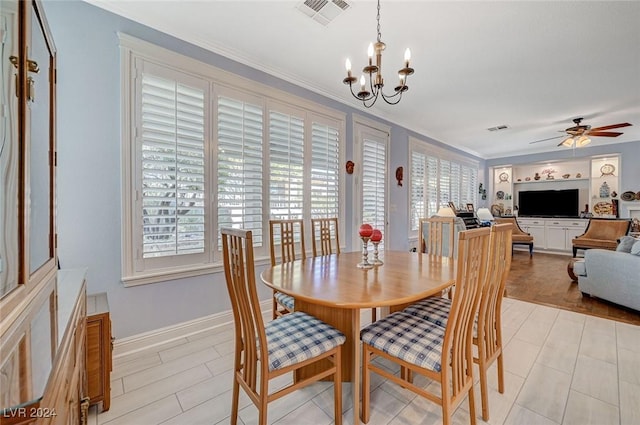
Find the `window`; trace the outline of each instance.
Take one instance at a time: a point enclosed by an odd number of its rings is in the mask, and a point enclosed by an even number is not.
[[[383,249],[385,240],[390,236],[386,234],[387,210],[387,171],[388,167],[387,158],[387,149],[389,137],[389,129],[382,126],[378,123],[372,122],[358,117],[354,125],[354,130],[356,141],[354,148],[356,152],[357,163],[362,164],[358,173],[359,187],[356,193],[361,194],[359,201],[360,205],[357,219],[359,223],[367,223],[383,232],[383,240],[378,249]]]
[[[252,230],[257,260],[268,255],[268,219],[273,218],[343,217],[343,192],[339,169],[343,159],[344,114],[224,72],[200,62],[120,34],[122,51],[123,93],[123,280],[127,286],[179,278],[222,270],[219,231],[221,227],[240,227]]]
[[[311,159],[310,186],[311,197],[310,214],[311,218],[321,218],[340,217],[340,182],[339,177],[340,155],[340,134],[337,122],[331,123],[313,122],[311,128]]]
[[[269,179],[270,219],[303,219],[304,207],[304,119],[301,114],[288,114],[271,110],[269,122]]]
[[[433,216],[442,207],[446,207],[450,201],[459,207],[470,203],[477,204],[478,163],[463,157],[454,156],[449,152],[435,148],[428,144],[411,138],[410,143],[411,168],[410,173],[410,227],[412,233],[417,232],[420,218]]]

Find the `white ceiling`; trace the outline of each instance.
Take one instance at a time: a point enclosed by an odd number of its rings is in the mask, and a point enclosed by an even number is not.
[[[381,34],[387,46],[383,59],[387,91],[395,87],[405,48],[410,46],[415,74],[408,79],[409,90],[397,106],[389,106],[379,100],[368,112],[450,145],[485,158],[492,158],[556,150],[561,138],[533,144],[529,142],[561,135],[558,131],[573,126],[572,118],[585,117],[583,123],[596,127],[629,121],[634,126],[618,129],[625,134],[615,138],[593,137],[592,145],[640,141],[640,1],[425,1],[381,0]],[[342,82],[345,75],[344,61],[349,56],[355,73],[365,65],[367,45],[376,38],[376,2],[347,0],[351,6],[325,27],[297,10],[302,1],[232,1],[86,0],[103,8],[274,75],[355,107],[359,105]],[[505,124],[510,128],[491,133],[488,128]]]

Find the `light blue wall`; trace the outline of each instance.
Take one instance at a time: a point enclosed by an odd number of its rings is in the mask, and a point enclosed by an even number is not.
[[[619,194],[629,191],[637,192],[640,191],[640,141],[635,142],[621,143],[614,143],[608,142],[594,146],[590,146],[573,150],[571,149],[559,148],[556,151],[532,155],[525,155],[486,160],[487,171],[489,167],[508,164],[513,165],[549,161],[578,159],[597,155],[618,154],[621,156],[620,173],[621,184]],[[628,202],[620,201],[620,217],[629,217],[629,212],[628,208],[631,206],[636,207],[640,206],[640,202],[636,201],[632,202]]]
[[[57,206],[60,262],[63,268],[87,267],[88,292],[108,292],[115,338],[121,338],[183,322],[230,309],[222,273],[218,274],[127,288],[121,284],[121,220],[120,68],[117,32],[122,32],[213,65],[217,67],[280,89],[347,113],[346,151],[348,159],[352,157],[352,113],[375,119],[366,113],[328,99],[257,70],[253,69],[77,0],[65,1],[44,0],[45,9],[58,52],[58,179]],[[389,249],[408,250],[407,236],[408,220],[408,139],[410,135],[442,147],[447,146],[387,122],[380,122],[391,127],[390,172],[390,200],[389,229],[386,238]],[[352,234],[352,176],[346,176],[346,234]],[[399,165],[405,168],[405,185],[399,188],[395,183],[395,170]],[[270,295],[265,286],[261,291],[265,299]],[[351,238],[342,236],[349,246]],[[455,152],[468,157],[463,151]],[[480,160],[481,171],[485,162]]]

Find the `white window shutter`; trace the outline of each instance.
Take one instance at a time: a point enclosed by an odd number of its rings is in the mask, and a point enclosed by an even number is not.
[[[270,219],[298,219],[303,218],[304,200],[304,127],[305,123],[303,118],[271,110],[269,114],[269,184]]]
[[[384,142],[365,138],[363,141],[362,180],[362,218],[364,223],[370,224],[375,228],[379,229],[384,235],[386,226],[386,200],[387,168],[386,147]],[[382,243],[379,248],[382,249]]]
[[[200,88],[192,87],[177,81],[144,73],[141,82],[141,112],[139,124],[141,129],[141,168],[142,257],[147,258],[171,256],[205,252],[205,204],[206,200],[205,181],[205,92]]]
[[[339,169],[340,165],[339,146],[339,132],[338,127],[318,122],[313,122],[311,128],[311,194],[310,205],[312,218],[318,218],[339,217],[340,208],[339,201]]]
[[[217,105],[217,117],[218,159],[217,163],[218,185],[218,229],[224,227],[242,228],[252,230],[254,247],[261,247],[263,243],[263,127],[263,110],[261,106],[219,95]],[[220,236],[218,247],[221,249]]]

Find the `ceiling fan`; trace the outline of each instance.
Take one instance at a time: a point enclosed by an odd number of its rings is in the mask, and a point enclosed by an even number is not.
[[[563,137],[565,139],[557,146],[576,147],[583,147],[589,144],[591,140],[589,136],[606,137],[616,137],[624,133],[620,132],[604,131],[618,128],[630,126],[633,124],[627,123],[621,123],[604,126],[593,128],[589,125],[581,125],[583,118],[573,118],[574,126],[561,131],[566,133],[566,135],[553,137],[531,142],[529,143],[532,144]]]

